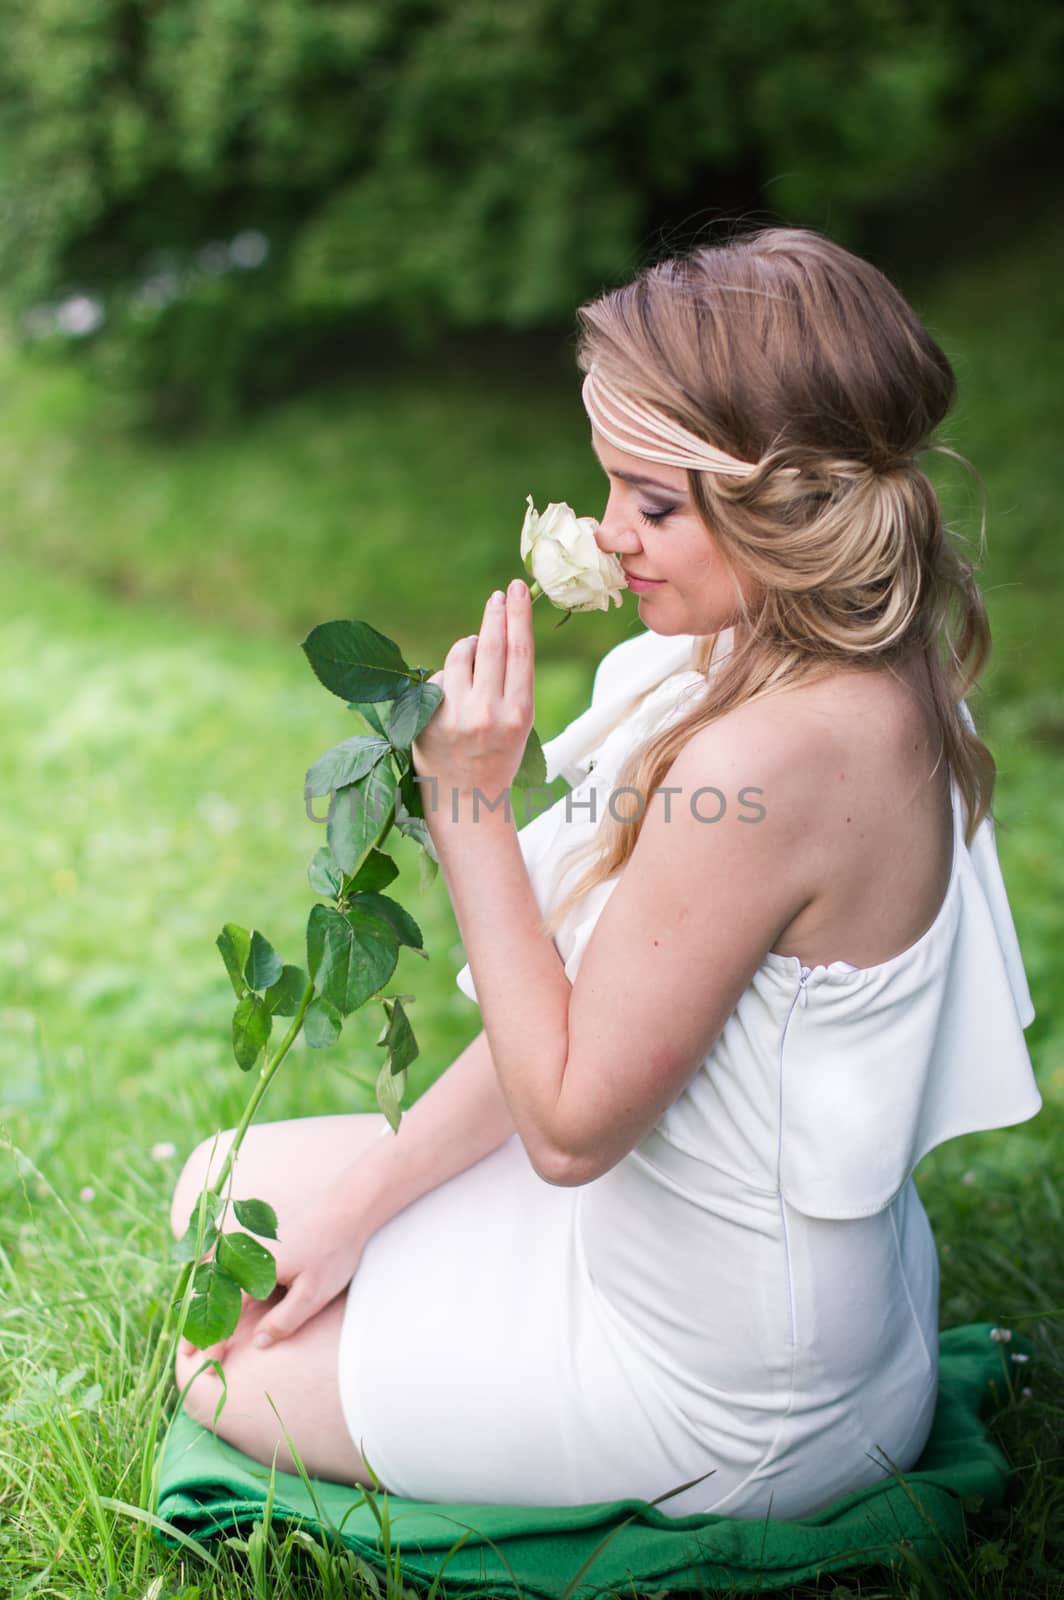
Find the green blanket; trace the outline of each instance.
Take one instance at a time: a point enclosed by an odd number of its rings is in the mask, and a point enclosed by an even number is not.
[[[847,1497],[814,1515],[796,1521],[746,1520],[698,1513],[675,1518],[638,1500],[556,1507],[446,1505],[410,1500],[312,1479],[313,1500],[299,1476],[275,1472],[272,1516],[318,1533],[330,1527],[368,1563],[383,1570],[387,1559],[377,1517],[386,1500],[392,1561],[398,1548],[403,1581],[417,1587],[443,1572],[442,1583],[449,1593],[530,1594],[556,1600],[568,1591],[581,1600],[610,1587],[632,1596],[667,1589],[777,1590],[820,1573],[901,1562],[907,1548],[924,1557],[964,1540],[964,1500],[975,1495],[992,1506],[1003,1500],[1009,1467],[980,1418],[983,1410],[1006,1400],[1008,1351],[1031,1348],[1017,1336],[1006,1350],[990,1338],[989,1323],[948,1329],[940,1338],[940,1390],[933,1428],[924,1452],[913,1471]],[[271,1472],[193,1422],[181,1412],[164,1446],[158,1513],[167,1523],[198,1540],[244,1528],[262,1518]],[[462,1547],[447,1555],[470,1528]]]

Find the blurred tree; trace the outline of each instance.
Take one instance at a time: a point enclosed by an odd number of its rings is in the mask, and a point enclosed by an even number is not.
[[[904,0],[666,0],[625,8],[602,0],[66,0],[0,0],[0,293],[42,333],[55,304],[123,384],[152,395],[164,415],[220,413],[290,375],[337,328],[390,328],[421,342],[445,327],[567,324],[578,299],[642,264],[652,230],[693,207],[727,204],[739,172],[747,200],[765,190],[776,213],[858,243],[862,216],[960,157],[1034,122],[1056,103],[1064,57],[1064,11],[1051,0],[1031,0],[1018,11],[987,0],[941,0],[932,8]]]

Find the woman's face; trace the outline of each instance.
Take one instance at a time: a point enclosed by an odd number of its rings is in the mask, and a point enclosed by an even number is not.
[[[658,580],[652,588],[637,593],[640,617],[648,628],[661,635],[708,635],[733,625],[739,616],[738,584],[750,603],[755,597],[756,584],[745,575],[741,580],[729,570],[714,541],[689,499],[686,470],[654,463],[617,449],[592,427],[593,448],[609,480],[609,497],[595,537],[601,550],[617,557],[628,576]]]

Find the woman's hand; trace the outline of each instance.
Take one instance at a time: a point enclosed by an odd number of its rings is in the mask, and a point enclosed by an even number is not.
[[[520,580],[514,580],[505,596],[499,591],[486,603],[480,634],[460,639],[449,649],[443,668],[427,680],[443,687],[443,700],[411,748],[413,766],[418,777],[434,778],[425,814],[443,806],[438,790],[469,794],[476,788],[492,804],[509,788],[519,768],[533,720],[534,649],[529,588]]]
[[[277,1263],[277,1288],[267,1301],[256,1301],[244,1293],[240,1321],[230,1338],[199,1353],[203,1360],[222,1360],[234,1344],[268,1344],[290,1336],[347,1287],[356,1270],[369,1233],[358,1225],[359,1203],[349,1173],[286,1208],[278,1217],[278,1239],[267,1243]],[[186,1355],[196,1351],[189,1341],[181,1341]]]

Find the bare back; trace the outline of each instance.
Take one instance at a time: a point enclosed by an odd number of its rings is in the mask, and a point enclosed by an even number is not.
[[[949,770],[931,703],[925,662],[918,655],[897,673],[841,674],[795,693],[803,716],[827,720],[838,737],[838,760],[832,772],[820,774],[810,804],[807,835],[817,889],[809,902],[780,934],[773,949],[811,966],[841,960],[863,968],[886,962],[914,945],[934,922],[948,889],[953,852],[953,819]]]

